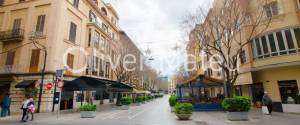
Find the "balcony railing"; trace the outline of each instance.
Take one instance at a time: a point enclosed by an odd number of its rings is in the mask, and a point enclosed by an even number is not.
[[[23,40],[24,38],[24,30],[22,29],[12,29],[14,30],[2,31],[0,33],[0,42],[15,41],[19,42]]]

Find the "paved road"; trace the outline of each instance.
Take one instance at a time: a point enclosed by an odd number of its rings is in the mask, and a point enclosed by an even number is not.
[[[55,114],[36,114],[36,120],[32,122],[22,123],[18,122],[19,116],[16,116],[4,119],[0,119],[0,125],[284,125],[295,125],[300,123],[300,115],[279,113],[275,113],[271,116],[267,115],[263,115],[257,110],[253,110],[250,112],[249,121],[235,122],[230,121],[226,120],[226,112],[197,112],[193,113],[192,120],[186,121],[179,121],[173,113],[171,113],[170,108],[168,104],[168,95],[163,98],[159,99],[147,103],[140,106],[133,106],[128,110],[123,110],[112,108],[105,108],[105,106],[101,106],[100,111],[97,112],[97,117],[90,119],[81,119],[79,113],[62,114],[58,120]]]
[[[66,114],[62,114],[58,120],[55,114],[36,114],[36,118],[35,121],[31,122],[22,123],[18,122],[19,116],[15,116],[10,118],[2,119],[0,121],[0,125],[57,125],[112,125],[180,125],[193,125],[194,121],[183,121],[185,122],[178,121],[175,115],[171,113],[170,108],[168,104],[168,95],[163,98],[158,99],[139,106],[131,106],[129,110],[122,110],[118,109],[101,111],[97,112],[97,117],[90,119],[81,119],[79,113]]]

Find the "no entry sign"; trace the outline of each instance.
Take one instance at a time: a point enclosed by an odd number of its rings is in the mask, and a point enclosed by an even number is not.
[[[47,84],[47,90],[51,90],[53,86],[54,85],[50,82],[48,83]]]

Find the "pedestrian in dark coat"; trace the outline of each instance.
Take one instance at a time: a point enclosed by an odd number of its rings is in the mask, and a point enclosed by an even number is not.
[[[273,108],[272,105],[273,107],[272,102],[273,104],[272,100],[268,94],[268,92],[264,92],[264,95],[262,99],[263,106],[267,106],[269,113],[270,115],[272,112]]]

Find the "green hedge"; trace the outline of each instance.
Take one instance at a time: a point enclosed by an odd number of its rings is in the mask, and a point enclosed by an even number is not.
[[[96,109],[97,109],[95,104],[84,104],[80,106],[80,111],[96,111]]]
[[[140,103],[145,101],[143,96],[137,96],[136,98],[136,102]]]
[[[121,100],[121,104],[124,105],[130,105],[131,104],[133,100],[132,101],[132,97],[122,97]]]
[[[177,103],[175,106],[175,113],[180,114],[192,114],[192,111],[193,107],[191,103]]]
[[[236,96],[232,98],[225,98],[223,102],[222,103],[223,108],[228,111],[231,112],[248,112],[250,109],[251,105],[251,101],[248,97],[240,96]]]
[[[175,105],[177,102],[177,96],[173,95],[172,94],[169,98],[169,104],[171,107],[175,106]]]

